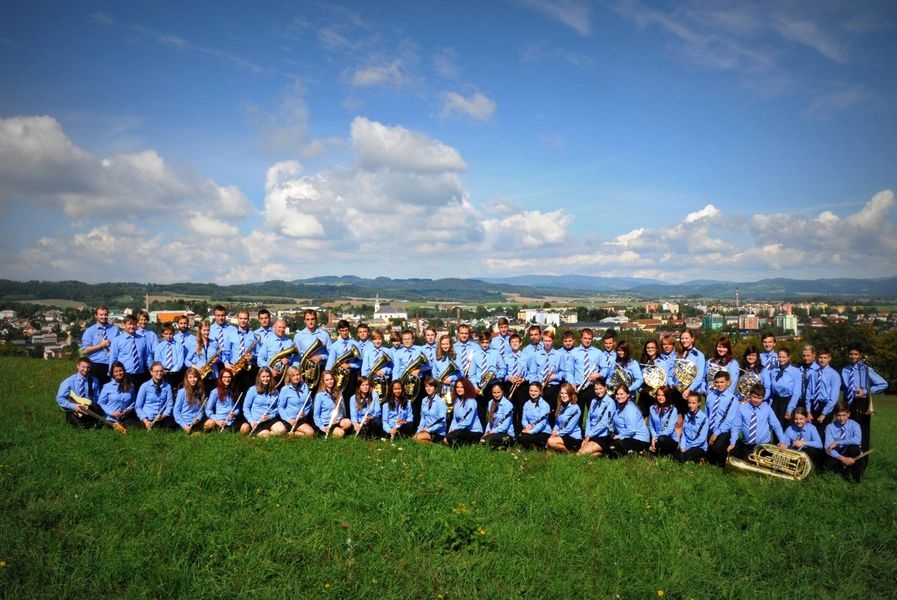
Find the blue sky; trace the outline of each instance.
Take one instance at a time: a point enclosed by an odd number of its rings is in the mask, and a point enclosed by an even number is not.
[[[509,0],[488,2],[195,2],[23,2],[6,2],[0,26],[0,277],[19,279],[239,282],[346,274],[399,277],[494,276],[530,273],[653,277],[672,282],[703,278],[754,280],[769,277],[872,277],[896,275],[897,81],[897,5],[890,2],[682,2]]]

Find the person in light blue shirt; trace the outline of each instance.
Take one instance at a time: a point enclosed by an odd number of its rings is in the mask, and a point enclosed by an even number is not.
[[[381,411],[381,402],[379,396],[373,392],[369,377],[359,376],[354,394],[349,399],[350,418],[355,436],[366,438],[380,438],[383,434]]]
[[[478,415],[477,396],[475,386],[466,378],[462,377],[455,382],[454,386],[452,419],[444,443],[453,447],[478,443],[482,436],[482,425]]]
[[[703,394],[706,388],[704,375],[706,359],[703,353],[694,347],[694,335],[691,330],[685,329],[680,334],[680,344],[681,348],[677,360],[685,360],[694,364],[696,369],[697,374],[686,391],[694,391]],[[676,385],[675,380],[671,384]]]
[[[562,334],[561,347],[559,350],[560,359],[559,360],[559,371],[562,381],[570,383],[574,383],[575,379],[574,356],[574,351],[575,337],[572,331],[568,329]]]
[[[616,347],[616,358],[615,369],[620,369],[625,373],[624,378],[627,382],[627,387],[631,390],[637,391],[641,388],[644,382],[640,365],[631,355],[631,347],[628,340],[621,340]]]
[[[792,398],[799,398],[801,390],[801,372],[790,363],[790,351],[786,348],[779,348],[778,353],[778,365],[770,372],[770,382],[772,387],[771,400],[771,407],[781,426],[787,424],[786,415]]]
[[[201,421],[204,413],[206,398],[199,371],[194,366],[187,369],[183,382],[183,386],[178,390],[172,415],[175,421],[185,433],[190,434]]]
[[[740,422],[739,403],[735,397],[734,390],[728,371],[723,370],[716,373],[713,382],[713,388],[708,391],[705,403],[708,425],[707,429],[709,446],[708,458],[710,463],[724,467],[728,457],[728,449],[733,433],[737,429]]]
[[[414,434],[414,417],[411,402],[405,397],[404,388],[401,381],[392,381],[388,398],[381,406],[381,415],[384,433],[389,435],[391,440],[397,437],[407,437]]]
[[[607,393],[607,386],[604,378],[600,375],[595,381],[593,386],[595,394],[589,405],[584,438],[578,454],[582,455],[601,456],[608,453],[612,440],[612,422],[615,411],[615,402]]]
[[[124,365],[130,380],[138,387],[147,380],[147,367],[150,363],[152,355],[149,351],[144,338],[136,335],[137,319],[132,315],[127,315],[124,319],[122,332],[113,338],[110,348],[109,366],[111,371],[111,364],[118,361]]]
[[[763,401],[765,394],[762,384],[756,384],[751,389],[749,395],[749,402],[738,406],[739,414],[738,426],[732,430],[727,454],[734,454],[739,458],[746,459],[757,444],[772,444],[783,439],[784,434],[779,421],[770,406]]]
[[[541,336],[541,348],[534,350],[530,360],[530,365],[528,371],[528,380],[538,382],[542,384],[541,397],[549,404],[549,410],[553,412],[556,405],[559,386],[562,378],[560,360],[560,352],[553,347],[555,334],[551,331],[544,331]]]
[[[424,332],[424,344],[418,346],[427,359],[427,363],[422,366],[420,377],[424,380],[429,377],[436,377],[439,373],[433,373],[433,369],[437,356],[437,352],[439,347],[437,343],[437,333],[434,327],[427,326]]]
[[[97,411],[97,402],[100,392],[100,384],[97,378],[93,377],[89,374],[91,362],[87,357],[80,357],[76,364],[77,372],[61,382],[56,395],[56,402],[65,412],[67,422],[81,429],[85,429],[100,425],[96,416],[103,417]],[[73,396],[83,400],[80,402],[76,401]]]
[[[741,387],[747,387],[747,383],[742,384],[742,378],[750,376],[750,380],[757,380],[764,385],[766,392],[765,402],[771,402],[771,370],[764,367],[760,360],[760,356],[759,349],[754,346],[748,346],[743,353],[741,373],[737,379],[732,380],[735,388],[734,393],[736,399],[740,402],[747,402],[748,398],[739,391]]]
[[[273,331],[271,314],[269,310],[262,308],[257,313],[257,318],[259,326],[254,332],[255,336],[261,339],[256,349],[256,355],[257,357],[257,352],[274,333]]]
[[[177,320],[177,329],[174,333],[174,340],[181,345],[185,352],[185,356],[188,351],[196,346],[196,337],[190,330],[190,318],[185,314],[179,316]]]
[[[257,347],[256,361],[260,367],[264,366],[284,372],[287,367],[292,364],[297,364],[299,357],[296,352],[296,347],[293,340],[286,333],[286,321],[278,318],[273,325],[271,334],[267,336],[266,341]]]
[[[335,384],[335,375],[329,371],[324,371],[314,399],[313,416],[315,426],[324,437],[342,438],[352,430],[352,422],[346,417],[347,411],[339,390]]]
[[[198,327],[198,334],[196,338],[196,346],[188,350],[185,365],[188,367],[192,366],[198,368],[202,374],[203,368],[208,368],[208,373],[203,380],[204,389],[208,395],[216,387],[221,362],[218,344],[210,336],[211,328],[209,322],[203,321]]]
[[[162,338],[156,345],[153,354],[153,358],[155,362],[160,362],[165,370],[165,378],[172,387],[172,389],[177,389],[182,384],[185,371],[184,363],[186,356],[185,350],[179,343],[174,340],[174,328],[169,324],[163,325]]]
[[[344,403],[352,396],[357,386],[357,381],[362,365],[362,355],[358,342],[351,338],[351,330],[348,321],[342,319],[337,324],[338,337],[331,344],[325,369],[332,371],[341,382]]]
[[[233,387],[234,373],[226,368],[221,370],[215,387],[209,396],[205,411],[206,420],[203,426],[204,431],[216,430],[221,431],[227,430],[232,432],[239,427],[240,410],[239,403],[239,398]]]
[[[108,422],[116,422],[122,425],[136,423],[136,417],[134,413],[136,397],[136,389],[129,381],[122,362],[117,362],[112,365],[112,379],[102,387],[98,402]]]
[[[471,337],[470,326],[466,324],[460,324],[457,329],[457,339],[453,346],[454,351],[457,358],[458,364],[464,377],[470,377],[473,370],[474,363],[478,354],[481,350],[477,343]]]
[[[550,435],[551,429],[550,416],[551,412],[549,404],[542,398],[542,385],[537,381],[533,381],[528,386],[529,400],[523,405],[523,412],[521,420],[522,426],[518,439],[518,444],[525,449],[543,449]]]
[[[224,361],[226,357],[224,355],[226,344],[226,337],[228,330],[234,327],[227,319],[227,310],[224,306],[219,304],[213,308],[213,319],[210,325],[210,337],[222,351],[221,360]]]
[[[780,449],[790,449],[804,452],[809,457],[817,471],[822,468],[824,459],[823,442],[815,427],[808,423],[806,410],[802,406],[798,406],[793,413],[793,423],[784,430],[784,436],[779,445]]]
[[[481,422],[485,421],[488,410],[489,398],[488,388],[492,382],[502,382],[506,374],[505,364],[498,351],[490,347],[492,338],[490,333],[484,331],[479,334],[478,339],[481,351],[476,355],[470,380],[473,384],[477,392],[478,416]]]
[[[296,333],[293,339],[295,345],[297,349],[297,360],[305,355],[306,352],[317,342],[320,346],[310,354],[309,361],[316,365],[319,371],[323,372],[329,357],[329,352],[331,344],[331,339],[328,333],[318,326],[318,319],[317,312],[313,309],[305,309],[303,318],[306,327]],[[299,365],[301,369],[304,366]]]
[[[760,354],[760,361],[763,367],[770,371],[774,370],[779,364],[778,357],[778,353],[776,349],[777,341],[777,337],[769,333],[765,333],[761,339],[763,350]]]
[[[815,394],[815,401],[811,411],[807,416],[809,422],[815,425],[821,437],[823,436],[825,427],[831,420],[831,415],[840,397],[841,383],[841,375],[831,366],[832,354],[829,348],[821,348],[817,357],[819,368],[816,381],[818,387]]]
[[[791,421],[793,411],[798,406],[802,406],[806,411],[811,411],[815,403],[815,396],[819,389],[818,378],[819,366],[816,361],[816,357],[815,348],[811,345],[805,345],[801,350],[801,363],[797,368],[800,375],[800,385],[797,394],[792,395],[791,399],[787,406],[785,418],[786,421]]]
[[[857,458],[863,453],[861,448],[862,434],[859,424],[850,418],[850,407],[844,402],[840,402],[835,409],[835,420],[826,427],[824,447],[827,455],[825,466],[825,470],[841,474],[845,479],[859,483],[864,469],[863,461]]]
[[[562,453],[577,452],[582,445],[581,411],[578,405],[575,387],[569,382],[561,383],[558,395],[558,405],[554,417],[554,425],[546,444],[546,448]]]
[[[632,401],[630,389],[624,385],[620,385],[615,391],[616,410],[613,417],[613,425],[615,432],[610,451],[610,457],[620,457],[630,454],[643,453],[649,448],[650,433],[646,424],[636,403]]]
[[[262,438],[277,434],[272,431],[273,426],[279,422],[279,414],[277,408],[279,397],[277,390],[274,384],[274,375],[271,369],[267,367],[261,367],[257,373],[255,385],[249,388],[246,392],[243,408],[243,412],[245,420],[240,427],[240,433],[246,435],[257,435]]]
[[[599,349],[599,355],[601,362],[601,369],[600,374],[609,382],[615,368],[617,358],[616,349],[616,336],[613,329],[607,329],[602,337],[603,349]]]
[[[237,313],[237,325],[228,327],[224,331],[224,344],[221,356],[224,366],[230,368],[234,371],[236,378],[234,385],[238,393],[242,393],[252,386],[257,373],[256,358],[260,339],[256,335],[249,325],[250,316],[248,309],[240,309]]]
[[[487,418],[486,427],[481,441],[488,444],[493,449],[506,448],[513,444],[515,436],[513,421],[514,408],[510,400],[504,396],[502,385],[498,383],[493,383],[489,391],[491,398]]]
[[[676,432],[676,427],[678,420],[678,411],[672,404],[668,395],[668,388],[662,387],[655,391],[655,403],[650,407],[648,421],[651,440],[648,451],[657,456],[672,456],[678,453],[679,437]]]
[[[119,334],[120,330],[109,322],[109,311],[107,307],[100,305],[95,310],[96,322],[83,332],[80,347],[83,355],[90,360],[90,375],[97,378],[102,386],[109,381],[111,369],[110,354],[110,348],[113,338]]]
[[[867,363],[861,349],[858,344],[849,344],[848,349],[848,364],[842,369],[842,375],[844,398],[850,409],[851,419],[858,424],[862,432],[861,448],[864,452],[870,449],[870,431],[871,421],[870,416],[873,411],[872,396],[887,389],[888,383],[873,369]],[[863,469],[867,461],[863,459]]]
[[[698,375],[704,376],[705,384],[705,390],[709,390],[713,386],[713,382],[715,373],[724,368],[729,372],[731,382],[737,382],[740,375],[740,369],[738,361],[734,358],[730,339],[726,336],[719,336],[716,342],[714,353],[712,357],[706,360],[704,371]]]
[[[667,369],[665,365],[661,363],[660,357],[659,344],[657,340],[653,339],[648,339],[643,346],[642,353],[640,359],[640,366],[643,367],[643,378],[647,380],[646,372],[650,373],[650,369],[658,368],[663,370],[666,374]],[[637,403],[644,417],[648,418],[650,409],[654,402],[654,396],[650,387],[644,382],[642,386],[637,393]],[[673,399],[671,397],[667,400],[672,404]]]
[[[497,322],[498,334],[493,337],[489,346],[498,352],[502,362],[506,362],[506,358],[511,351],[510,344],[510,327],[509,320],[505,317],[500,317]]]
[[[314,437],[315,431],[312,422],[313,396],[307,385],[303,382],[301,370],[297,366],[293,365],[287,368],[285,375],[286,384],[279,390],[277,407],[279,422],[271,426],[275,435],[281,435],[286,434],[298,437]]]
[[[438,392],[441,387],[433,377],[428,377],[424,382],[424,396],[421,403],[421,414],[417,430],[413,437],[415,441],[422,443],[439,443],[444,440],[446,431],[447,407],[445,402]]]
[[[594,397],[594,383],[601,375],[601,358],[599,350],[592,345],[594,334],[590,328],[583,328],[580,333],[580,345],[573,351],[572,382],[577,388],[578,403],[583,411],[588,407]]]
[[[144,337],[148,352],[152,357],[155,347],[158,343],[158,336],[153,330],[148,327],[149,321],[149,313],[145,310],[139,310],[137,314],[137,328],[135,333],[139,337]]]
[[[507,397],[514,407],[513,423],[514,431],[520,431],[521,425],[522,409],[528,398],[527,385],[527,372],[528,364],[521,347],[522,341],[519,335],[515,333],[510,335],[509,342],[511,350],[506,359],[506,373],[505,392]]]
[[[700,408],[700,396],[694,392],[690,392],[687,401],[688,411],[684,417],[682,431],[679,442],[677,458],[682,462],[699,462],[704,459],[707,449],[707,427],[708,423],[706,414]]]
[[[386,397],[389,391],[389,385],[393,364],[390,350],[384,346],[384,334],[382,330],[376,328],[371,334],[368,346],[362,362],[361,374],[371,380],[372,389],[381,399]]]
[[[138,390],[135,406],[136,415],[148,431],[155,428],[168,429],[174,429],[178,427],[171,415],[173,410],[174,399],[171,387],[164,379],[164,367],[159,362],[154,362],[150,367],[150,380],[144,383]]]

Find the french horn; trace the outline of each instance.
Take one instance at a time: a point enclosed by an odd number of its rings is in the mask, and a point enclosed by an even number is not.
[[[697,376],[697,365],[694,363],[685,359],[679,358],[675,360],[673,373],[677,382],[676,387],[680,393],[686,392],[694,381]]]
[[[727,371],[727,367],[716,362],[707,362],[707,367],[706,382],[709,388],[713,385],[715,378],[717,374],[723,371]]]
[[[634,379],[631,373],[617,365],[608,382],[608,388],[614,391],[622,385],[624,385],[628,388],[632,383]]]
[[[659,365],[646,365],[642,371],[644,382],[650,389],[648,393],[652,396],[656,395],[657,390],[665,385],[667,377],[667,372],[665,368]]]
[[[754,385],[762,383],[761,377],[758,372],[750,371],[744,371],[737,382],[736,389],[739,394],[743,397],[748,397],[751,389]]]

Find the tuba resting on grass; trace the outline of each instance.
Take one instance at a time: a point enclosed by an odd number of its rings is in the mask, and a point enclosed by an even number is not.
[[[789,480],[804,480],[812,473],[813,467],[812,461],[805,453],[790,449],[783,450],[772,444],[758,444],[753,450],[746,461],[730,456],[727,460],[727,469],[742,473],[753,473],[762,474]]]

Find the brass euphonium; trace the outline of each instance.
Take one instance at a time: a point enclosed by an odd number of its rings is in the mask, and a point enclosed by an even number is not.
[[[376,393],[379,398],[385,398],[385,394],[387,391],[386,387],[388,383],[388,377],[377,375],[377,371],[381,370],[385,366],[391,361],[385,350],[381,352],[377,359],[371,367],[370,376],[372,383],[372,390]]]
[[[316,337],[314,341],[303,354],[300,361],[300,369],[302,373],[303,380],[311,390],[316,389],[323,371],[323,367],[319,362],[315,362],[311,360],[315,353],[319,350],[324,347],[324,343]]]
[[[291,344],[290,346],[280,351],[269,360],[268,367],[272,370],[273,374],[274,385],[278,387],[282,384],[285,377],[287,365],[283,364],[282,359],[296,352],[296,346]]]
[[[412,372],[428,362],[427,358],[422,351],[416,359],[411,362],[404,370],[401,377],[401,381],[405,395],[409,402],[415,399],[420,391],[421,381],[420,377],[413,375]]]
[[[790,480],[802,480],[808,477],[813,471],[813,464],[808,455],[803,452],[791,449],[783,450],[772,444],[760,444],[754,447],[747,461],[730,456],[727,460],[727,468],[738,472],[762,474]]]
[[[452,385],[442,383],[444,379],[454,372],[460,371],[460,367],[455,364],[453,360],[449,360],[449,362],[440,374],[437,380],[441,385],[440,395],[446,405],[447,415],[451,415],[453,411],[453,392]]]
[[[346,363],[351,359],[361,359],[358,348],[353,346],[339,357],[335,361],[332,369],[335,374],[335,384],[337,388],[343,389],[350,370],[350,368]]]

